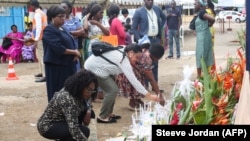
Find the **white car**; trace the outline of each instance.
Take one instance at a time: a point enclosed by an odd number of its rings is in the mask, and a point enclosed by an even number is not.
[[[227,18],[231,16],[232,17],[231,21],[234,22],[240,23],[241,22],[245,22],[246,18],[247,17],[243,14],[239,12],[235,11],[221,11],[215,18],[215,19],[217,22],[221,22],[223,19],[224,21],[225,22],[230,20]]]

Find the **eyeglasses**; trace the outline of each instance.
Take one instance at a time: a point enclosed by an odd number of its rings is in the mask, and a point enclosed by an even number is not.
[[[59,17],[61,19],[65,19],[66,17],[66,15],[59,15],[55,17]]]
[[[87,87],[86,92],[87,92],[91,94],[93,94],[97,92],[94,90],[92,90],[88,88]]]

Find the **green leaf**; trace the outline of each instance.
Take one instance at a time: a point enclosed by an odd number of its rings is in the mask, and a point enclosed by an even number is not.
[[[184,123],[188,123],[186,122],[189,116],[192,105],[192,103],[190,103],[188,107],[185,111],[178,124],[181,125],[186,124]]]
[[[204,124],[204,122],[206,119],[206,111],[198,111],[194,114],[193,118],[194,116],[194,121],[195,125],[200,125]]]
[[[213,114],[214,106],[212,102],[212,94],[214,90],[211,86],[213,85],[213,82],[209,73],[208,74],[208,69],[206,64],[205,63],[204,59],[202,57],[201,61],[203,74],[204,74],[204,97],[205,101],[206,115],[206,122],[205,120],[204,124],[209,124],[209,123],[213,117]]]
[[[213,2],[217,4],[218,4],[218,0],[212,0],[212,2]]]

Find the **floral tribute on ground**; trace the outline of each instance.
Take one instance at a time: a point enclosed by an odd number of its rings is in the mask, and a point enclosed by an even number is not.
[[[240,48],[237,50],[237,54],[235,58],[229,56],[227,60],[227,65],[224,69],[220,68],[219,71],[209,71],[205,64],[203,60],[201,60],[202,63],[203,77],[195,80],[196,81],[191,81],[191,77],[194,70],[195,69],[188,66],[184,66],[183,74],[184,78],[181,82],[177,82],[172,92],[172,96],[171,100],[166,100],[166,105],[162,106],[159,103],[153,104],[150,102],[145,104],[146,106],[138,108],[132,116],[132,123],[131,130],[132,132],[138,140],[150,140],[151,134],[151,125],[221,125],[227,125],[234,124],[234,120],[236,112],[237,104],[239,100],[243,77],[245,69],[245,61],[244,48]]]

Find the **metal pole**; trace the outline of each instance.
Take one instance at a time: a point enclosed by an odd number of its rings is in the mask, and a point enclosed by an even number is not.
[[[250,72],[250,15],[249,17],[250,11],[250,2],[249,0],[245,0],[245,2],[246,6],[245,4],[246,10],[246,15],[249,15],[247,16],[246,17],[246,70]]]

